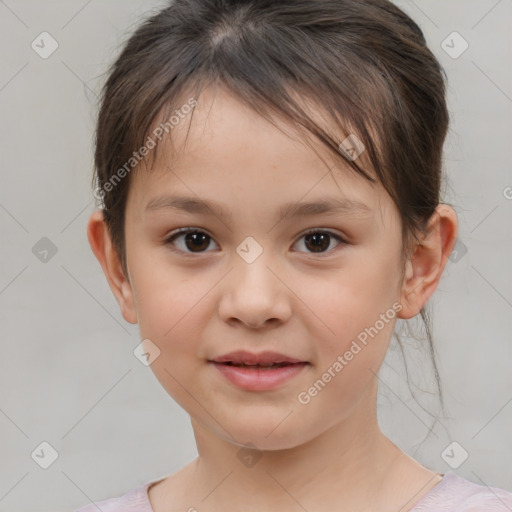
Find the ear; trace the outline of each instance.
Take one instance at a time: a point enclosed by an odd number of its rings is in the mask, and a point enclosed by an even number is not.
[[[87,232],[89,243],[96,257],[101,265],[110,287],[114,295],[120,306],[123,317],[128,323],[137,324],[137,316],[131,284],[124,274],[118,254],[114,248],[101,210],[95,210],[88,221]]]
[[[403,307],[397,315],[399,318],[408,319],[418,314],[438,285],[448,259],[456,242],[458,229],[458,223],[455,211],[449,205],[439,204],[429,221],[426,232],[421,241],[416,247],[414,254],[406,263],[405,275],[402,285],[400,302]]]

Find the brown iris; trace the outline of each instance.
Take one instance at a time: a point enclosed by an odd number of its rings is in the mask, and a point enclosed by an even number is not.
[[[319,232],[307,234],[304,237],[306,247],[313,252],[322,252],[329,247],[330,239],[331,235],[327,233]],[[311,241],[311,247],[307,246],[309,241]]]
[[[185,234],[185,243],[188,249],[192,251],[196,248],[198,252],[200,252],[208,247],[210,238],[207,234],[202,232],[197,231],[193,231]]]

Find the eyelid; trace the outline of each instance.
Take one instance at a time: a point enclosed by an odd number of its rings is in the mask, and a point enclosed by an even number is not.
[[[344,235],[339,234],[338,232],[328,228],[312,228],[303,232],[299,235],[299,239],[306,235],[319,232],[323,233],[327,233],[338,239],[342,242],[348,244],[348,240],[346,239]]]
[[[164,245],[169,246],[172,251],[181,253],[187,256],[201,256],[211,251],[205,251],[197,253],[183,251],[174,247],[173,246],[172,242],[181,235],[191,232],[198,232],[206,234],[210,239],[216,243],[213,236],[209,234],[208,230],[198,227],[189,226],[189,227],[178,228],[167,235],[164,239]],[[303,254],[313,255],[313,256],[317,255],[321,257],[325,257],[336,251],[339,245],[348,245],[349,243],[346,239],[346,237],[329,228],[314,227],[302,232],[298,237],[297,241],[292,245],[296,245],[305,235],[316,233],[326,233],[337,240],[339,242],[338,246],[325,252],[316,253],[312,252]],[[293,251],[296,252],[303,252],[301,251]]]

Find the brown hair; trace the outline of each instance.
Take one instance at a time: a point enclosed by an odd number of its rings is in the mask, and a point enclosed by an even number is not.
[[[135,155],[134,151],[143,146],[154,123],[181,105],[187,91],[197,98],[203,86],[220,83],[239,99],[272,122],[276,115],[312,134],[337,157],[370,182],[380,181],[395,203],[401,217],[404,261],[408,255],[409,239],[422,233],[440,201],[443,146],[449,123],[445,94],[444,71],[427,45],[422,31],[409,16],[388,0],[195,0],[177,0],[144,21],[128,40],[109,72],[102,95],[96,133],[94,185],[103,200],[103,213],[112,240],[127,276],[124,236],[125,207],[130,180],[129,169],[114,184],[111,178]],[[301,105],[300,98],[308,98],[318,105],[348,134],[355,133],[363,143],[376,176],[372,176],[340,150],[340,142],[315,123]],[[442,407],[442,395],[427,311],[422,307],[421,314],[425,327]]]

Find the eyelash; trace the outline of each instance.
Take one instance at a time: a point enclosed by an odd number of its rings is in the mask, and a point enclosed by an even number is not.
[[[212,240],[214,239],[205,231],[199,228],[188,227],[186,228],[182,228],[172,233],[165,239],[164,244],[168,246],[171,251],[183,253],[186,257],[204,254],[209,251],[204,251],[196,253],[184,251],[173,247],[173,242],[180,236],[192,232],[205,234]],[[337,250],[340,245],[347,245],[347,242],[339,235],[333,231],[314,228],[305,232],[300,236],[299,240],[308,235],[318,233],[327,234],[336,239],[340,244],[333,249],[318,253],[310,252],[307,254],[316,255],[325,255]]]

